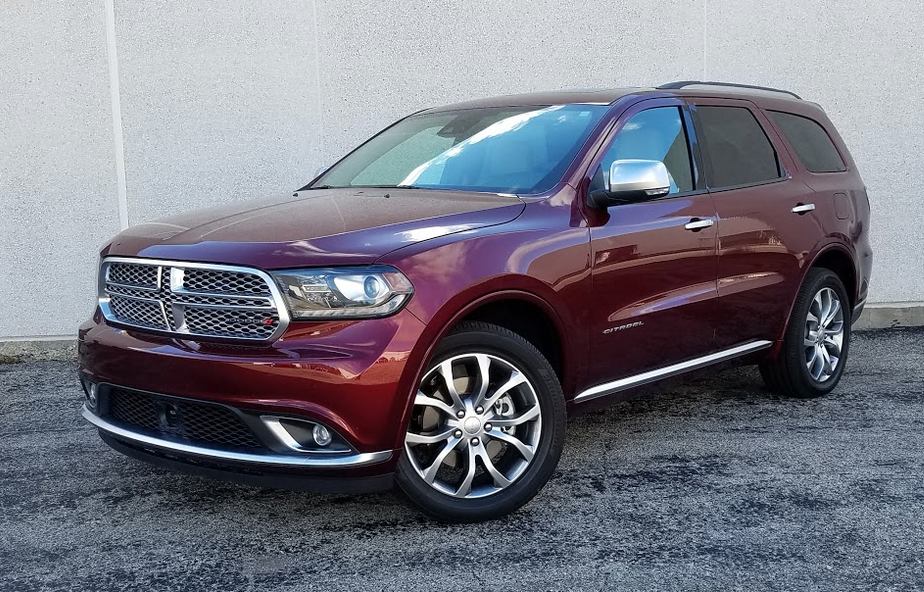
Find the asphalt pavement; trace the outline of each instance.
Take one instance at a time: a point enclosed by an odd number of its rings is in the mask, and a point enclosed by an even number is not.
[[[467,590],[922,590],[924,582],[924,329],[856,333],[847,374],[831,396],[806,402],[769,395],[754,368],[735,369],[688,381],[651,397],[571,419],[563,459],[550,484],[529,504],[507,519],[474,525],[446,525],[430,521],[389,493],[357,496],[322,495],[252,488],[173,473],[119,455],[104,445],[78,414],[81,400],[73,362],[30,362],[0,365],[0,590],[22,592],[45,590],[104,591],[116,590],[181,591],[421,590],[448,592]]]

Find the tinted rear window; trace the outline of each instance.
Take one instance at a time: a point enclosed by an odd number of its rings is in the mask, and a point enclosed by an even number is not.
[[[828,134],[821,125],[811,119],[793,114],[781,112],[767,111],[770,116],[780,129],[788,142],[792,147],[805,168],[812,172],[820,173],[845,171],[846,167]]]
[[[709,183],[711,187],[726,187],[759,183],[776,179],[781,176],[776,152],[760,125],[749,109],[736,107],[698,106],[696,111],[699,123],[698,129],[707,157]]]

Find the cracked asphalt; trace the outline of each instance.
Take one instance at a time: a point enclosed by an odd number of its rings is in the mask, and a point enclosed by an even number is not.
[[[107,448],[78,414],[81,398],[72,362],[37,362],[0,365],[0,591],[75,590],[259,591],[342,590],[722,590],[921,590],[924,581],[924,329],[855,333],[847,374],[832,396],[807,402],[770,396],[753,368],[736,369],[671,387],[659,394],[570,420],[563,459],[553,479],[534,501],[507,519],[474,525],[447,525],[431,522],[390,494],[355,496],[321,495],[251,488],[177,474],[124,457]]]

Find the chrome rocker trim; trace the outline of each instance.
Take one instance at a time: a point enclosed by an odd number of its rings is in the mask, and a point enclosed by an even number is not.
[[[653,382],[734,358],[770,347],[773,342],[762,340],[738,346],[698,358],[697,358],[606,383],[584,390],[574,398],[574,403],[583,402]]]
[[[219,461],[225,461],[279,468],[316,468],[329,469],[359,467],[384,462],[392,458],[392,451],[383,451],[368,453],[355,453],[335,456],[329,453],[316,456],[302,453],[297,456],[292,456],[277,454],[256,454],[230,451],[170,441],[135,432],[115,425],[96,415],[84,406],[82,413],[84,418],[100,430],[116,438],[130,442],[181,454]]]

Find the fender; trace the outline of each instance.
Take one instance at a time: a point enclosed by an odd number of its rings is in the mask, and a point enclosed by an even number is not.
[[[530,291],[521,289],[505,289],[487,293],[470,300],[462,306],[455,306],[455,298],[449,301],[427,325],[410,356],[399,384],[398,390],[406,395],[407,403],[400,421],[398,435],[394,448],[398,452],[403,448],[403,441],[413,404],[413,395],[426,370],[426,364],[432,357],[437,346],[456,324],[474,310],[488,303],[503,300],[521,300],[535,305],[548,315],[552,321],[562,345],[563,368],[566,368],[573,355],[571,346],[560,317],[553,306],[545,299]],[[509,284],[511,278],[504,278],[505,284]],[[573,377],[565,380],[569,383],[573,382]],[[528,280],[537,281],[524,276]]]
[[[832,236],[827,236],[828,241],[816,248],[812,256],[803,258],[803,261],[808,263],[802,266],[802,274],[800,280],[800,290],[808,273],[825,254],[834,251],[840,251],[853,262],[855,275],[857,273],[856,266],[856,258],[851,254],[851,250],[848,244]],[[796,292],[790,305],[787,320],[781,331],[777,336],[772,347],[767,351],[767,356],[773,358],[778,356],[782,347],[782,341],[792,319],[793,310],[795,305],[795,298],[799,292]],[[852,300],[856,300],[857,294],[849,294]]]

